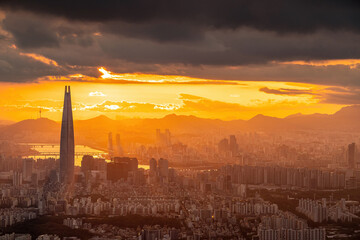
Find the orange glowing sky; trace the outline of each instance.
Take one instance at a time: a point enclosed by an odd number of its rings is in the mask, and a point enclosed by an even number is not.
[[[119,74],[111,72],[104,67],[98,67],[101,74],[98,78],[85,76],[80,74],[62,77],[41,79],[35,83],[1,83],[0,93],[2,97],[0,101],[1,118],[16,121],[24,119],[39,117],[40,108],[44,117],[59,121],[61,117],[64,85],[71,85],[74,119],[85,119],[103,114],[112,118],[133,117],[162,117],[168,114],[176,114],[193,115],[205,118],[217,118],[226,120],[235,119],[248,119],[260,113],[266,115],[278,117],[283,117],[300,112],[304,114],[321,113],[334,113],[344,105],[322,103],[322,93],[329,91],[326,87],[318,85],[280,82],[228,81],[199,79],[181,76],[173,76],[135,73],[131,74]],[[296,91],[283,94],[273,94],[268,92],[274,89],[280,91]],[[57,64],[49,60],[37,56],[38,61],[46,61],[50,64]]]
[[[126,1],[118,1],[114,4],[83,4],[73,1],[58,1],[54,4],[31,4],[27,1],[0,1],[0,126],[5,119],[15,121],[39,117],[40,109],[43,116],[60,122],[65,85],[71,85],[74,119],[86,119],[103,114],[112,118],[160,118],[168,114],[193,115],[204,118],[233,119],[249,119],[259,114],[277,117],[284,117],[297,113],[308,114],[319,113],[332,114],[347,105],[360,104],[360,38],[359,25],[352,20],[357,18],[357,4],[339,1],[330,7],[326,1],[315,6],[299,1],[290,4],[286,1],[281,1],[275,7],[267,1],[213,1],[206,8],[198,1],[179,2],[159,1],[155,4],[144,3],[130,4]],[[338,21],[331,21],[335,13]],[[146,8],[146,14],[138,11]]]

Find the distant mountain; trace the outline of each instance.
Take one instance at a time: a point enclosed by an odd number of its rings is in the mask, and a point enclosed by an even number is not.
[[[259,114],[257,115],[246,122],[246,126],[251,129],[257,129],[264,130],[277,129],[281,126],[282,126],[284,119],[273,117],[266,116],[261,114]]]
[[[168,128],[174,136],[197,136],[215,134],[225,135],[239,131],[286,131],[309,130],[334,131],[347,131],[360,132],[360,105],[354,105],[343,108],[334,114],[330,115],[326,114],[313,114],[309,115],[297,114],[291,115],[285,118],[280,118],[265,116],[260,114],[247,121],[243,120],[237,120],[227,121],[216,119],[206,119],[193,116],[188,116],[172,114],[162,118],[130,119],[120,119],[114,120],[102,115],[91,119],[74,121],[75,135],[77,144],[84,144],[92,146],[100,146],[106,149],[108,138],[108,133],[112,131],[115,144],[115,135],[119,133],[122,141],[126,142],[141,143],[153,143],[155,139],[155,130],[160,129],[163,131]],[[60,123],[44,118],[21,121],[17,123],[11,124],[0,128],[0,139],[14,140],[20,142],[59,142],[60,134]]]
[[[287,119],[294,118],[304,116],[302,113],[295,113],[297,114],[293,114],[286,117],[284,118]]]
[[[13,124],[16,122],[9,120],[1,120],[0,118],[0,126],[4,126]]]
[[[41,118],[37,119],[31,119],[25,120],[3,127],[0,131],[0,139],[11,140],[22,142],[43,142],[54,141],[55,137],[59,137],[60,131],[60,124],[52,120],[45,118]]]
[[[343,119],[348,118],[348,120],[353,119],[360,119],[360,105],[354,105],[350,106],[344,107],[334,114],[333,116],[338,119],[342,118]]]

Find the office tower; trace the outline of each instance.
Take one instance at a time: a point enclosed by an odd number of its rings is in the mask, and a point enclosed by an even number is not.
[[[37,187],[38,185],[38,180],[39,182],[38,175],[37,173],[33,173],[31,176],[31,184],[33,187]]]
[[[113,182],[115,182],[121,179],[126,180],[128,176],[128,169],[129,167],[127,162],[109,162],[111,163],[107,163],[107,180],[109,180]]]
[[[167,147],[171,146],[171,134],[169,130],[170,129],[166,129],[164,133],[163,132],[162,134],[160,129],[156,129],[156,145],[159,147]]]
[[[81,166],[81,170],[84,174],[85,173],[94,169],[94,157],[90,155],[84,155],[82,158]]]
[[[114,182],[119,180],[121,179],[126,180],[128,177],[128,173],[133,170],[134,170],[135,166],[135,162],[137,164],[137,158],[136,161],[133,159],[135,158],[121,157],[114,157],[112,161],[113,162],[107,163],[107,179]],[[137,165],[136,166],[137,169]]]
[[[137,158],[121,157],[114,157],[112,161],[115,163],[126,163],[128,167],[128,171],[136,171],[138,168],[138,162]]]
[[[112,133],[113,132],[109,132],[108,137],[108,151],[110,158],[112,158],[114,154],[113,144]]]
[[[134,171],[138,170],[138,162],[137,158],[129,158],[128,162],[129,164],[129,171]]]
[[[352,143],[348,145],[348,164],[349,168],[355,168],[355,143]]]
[[[22,179],[22,174],[16,171],[14,171],[13,174],[13,186],[18,186],[22,185],[22,183],[23,177]]]
[[[168,160],[161,158],[158,161],[158,163],[159,175],[163,177],[168,177]]]
[[[60,181],[63,183],[70,183],[73,181],[74,173],[74,134],[73,123],[72,108],[71,101],[70,86],[66,86],[65,91],[63,111],[61,130],[60,149]]]
[[[130,172],[136,172],[138,169],[138,162],[137,158],[121,157],[114,157],[110,163],[107,163],[107,179],[111,181],[117,181],[121,179],[125,180],[127,179]]]
[[[120,138],[120,134],[116,134],[116,140],[117,152],[117,156],[121,156],[120,157],[124,155],[123,149],[121,143]]]
[[[229,144],[228,139],[225,138],[221,140],[218,144],[218,149],[220,153],[224,153],[228,151],[229,149]]]
[[[238,152],[238,146],[237,141],[235,135],[230,135],[230,140],[229,147],[232,154],[232,156],[236,156],[236,155]]]
[[[23,180],[26,181],[31,181],[31,179],[33,171],[33,164],[34,160],[30,158],[25,158],[27,159],[23,159]]]
[[[166,146],[171,146],[171,134],[168,128],[167,130],[166,128],[164,138],[165,138],[165,142]]]
[[[151,158],[149,162],[150,172],[156,172],[157,170],[157,163],[156,159],[152,158]]]

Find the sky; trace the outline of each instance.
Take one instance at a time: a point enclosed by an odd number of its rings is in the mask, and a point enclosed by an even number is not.
[[[345,105],[360,104],[360,2],[353,0],[321,0],[315,1],[301,0],[256,0],[192,1],[134,0],[50,1],[2,0],[0,6],[0,119],[16,121],[40,116],[49,118],[57,121],[61,120],[61,111],[65,85],[71,85],[74,115],[74,119],[86,119],[103,114],[112,118],[137,117],[162,117],[169,114],[193,115],[206,118],[233,119],[249,119],[258,114],[280,117],[298,113],[308,114],[317,113],[332,114]]]

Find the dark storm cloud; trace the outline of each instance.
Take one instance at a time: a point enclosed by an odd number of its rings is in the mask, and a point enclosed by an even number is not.
[[[74,20],[89,21],[102,21],[118,20],[130,23],[142,23],[153,21],[183,23],[194,25],[200,25],[212,28],[229,28],[233,29],[245,26],[265,30],[275,31],[280,33],[293,32],[311,32],[319,29],[360,31],[360,2],[355,0],[319,0],[315,1],[305,0],[251,0],[226,0],[222,1],[214,0],[176,0],[172,1],[164,0],[82,0],[75,1],[71,0],[56,1],[40,0],[29,1],[25,0],[2,0],[0,5],[12,9],[18,9],[62,17]]]
[[[89,32],[89,27],[85,24],[71,24],[68,22],[52,18],[47,18],[33,14],[24,12],[20,12],[16,13],[8,12],[5,18],[2,22],[3,29],[11,33],[17,46],[18,47],[24,49],[47,48],[59,48],[61,43],[75,44],[86,47],[93,45],[93,40],[91,37],[92,32]]]
[[[101,25],[100,30],[107,33],[120,35],[133,38],[144,38],[155,41],[160,42],[179,42],[177,43],[192,41],[198,41],[203,40],[204,36],[204,31],[196,26],[181,23],[177,24],[172,23],[162,22],[135,24],[127,23],[116,21],[111,21]]]
[[[353,104],[360,104],[360,88],[358,87],[354,87],[350,88],[346,87],[329,87],[328,89],[327,87],[323,94],[323,99],[321,102],[325,103],[336,104],[344,104],[348,105]]]
[[[185,44],[164,44],[160,42],[151,41],[147,41],[143,39],[134,39],[123,37],[119,39],[118,37],[109,35],[99,39],[99,43],[105,53],[114,58],[120,58],[131,62],[146,63],[163,63],[161,64],[177,63],[197,65],[214,65],[233,66],[253,64],[265,64],[274,61],[313,60],[336,59],[345,59],[360,58],[360,35],[348,32],[335,32],[324,31],[309,35],[301,35],[295,34],[284,37],[274,33],[262,32],[251,29],[240,29],[236,31],[216,31],[208,32],[200,42],[193,42]]]
[[[7,6],[19,11],[7,10],[0,12],[0,40],[2,40],[0,51],[0,81],[32,81],[37,78],[50,75],[63,76],[76,73],[96,77],[100,76],[98,67],[103,66],[110,71],[118,73],[140,72],[145,73],[188,76],[200,78],[230,80],[298,82],[342,86],[360,86],[360,65],[350,67],[345,65],[327,66],[303,66],[280,63],[284,61],[308,61],[332,59],[360,59],[360,34],[356,25],[360,23],[354,13],[358,11],[357,2],[327,0],[327,7],[319,8],[326,3],[321,1],[310,7],[310,1],[288,1],[286,5],[300,12],[276,16],[274,12],[285,12],[279,7],[284,1],[234,1],[230,3],[225,1],[224,6],[218,1],[217,12],[211,9],[215,8],[215,3],[210,0],[200,9],[198,1],[185,1],[180,2],[176,1],[145,1],[140,3],[150,5],[145,11],[136,1],[122,1],[106,2],[89,1],[79,7],[79,1],[72,1],[73,8],[61,10],[71,2],[65,1],[43,2],[37,1],[9,1]],[[57,62],[59,67],[49,66],[19,54],[28,53],[38,54]],[[317,10],[319,14],[319,21],[303,12],[306,5],[310,14]],[[174,9],[167,11],[158,4],[171,5]],[[10,52],[5,50],[14,44],[19,48]],[[118,9],[123,4],[130,4],[134,8]],[[245,10],[239,7],[240,2],[250,13],[240,13]],[[329,22],[324,22],[325,15],[329,18]],[[226,11],[237,13],[229,16]],[[330,20],[330,14],[335,12],[334,16]],[[297,18],[293,22],[287,18]],[[189,8],[192,3],[195,9]],[[49,10],[50,5],[55,8]],[[252,16],[252,23],[248,15]]]
[[[56,34],[52,29],[52,21],[48,22],[43,19],[34,17],[28,17],[28,15],[8,14],[2,23],[5,30],[11,32],[14,37],[16,45],[22,48],[27,48],[50,47],[58,47],[59,43],[58,38]]]
[[[54,66],[50,66],[41,62],[35,60],[26,56],[22,56],[14,49],[7,49],[3,47],[0,47],[0,82],[21,82],[34,81],[38,78],[50,75],[53,76],[60,76],[61,72],[58,68]]]

